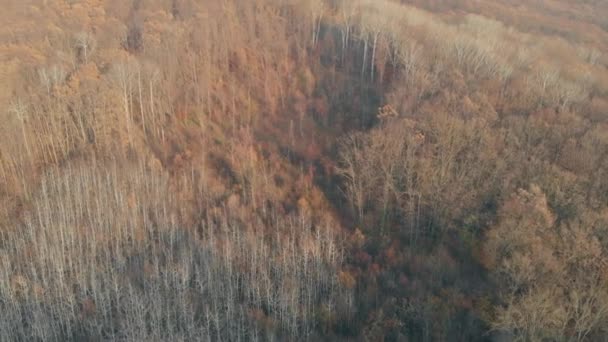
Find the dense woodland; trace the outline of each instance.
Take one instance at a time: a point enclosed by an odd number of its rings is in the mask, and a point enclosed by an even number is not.
[[[601,0],[418,0],[2,0],[0,29],[0,341],[608,341],[608,3]]]

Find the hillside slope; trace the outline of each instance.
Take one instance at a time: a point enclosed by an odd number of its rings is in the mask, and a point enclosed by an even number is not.
[[[0,340],[210,340],[369,340],[373,341],[602,340],[608,335],[608,48],[607,5],[601,1],[520,1],[258,0],[254,1],[134,0],[6,0],[0,17],[0,252]]]

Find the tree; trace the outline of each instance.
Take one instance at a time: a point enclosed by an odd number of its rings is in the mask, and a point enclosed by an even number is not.
[[[38,69],[38,74],[41,84],[45,87],[47,92],[47,96],[51,96],[51,91],[56,85],[60,85],[64,82],[66,78],[66,74],[65,70],[61,67],[56,65],[51,66],[53,67],[47,68],[42,68]]]
[[[136,21],[132,21],[128,26],[126,36],[123,43],[123,48],[132,53],[137,53],[143,48],[144,44],[143,29],[140,23]]]
[[[504,307],[500,309],[494,325],[496,329],[507,331],[522,339],[533,340],[548,338],[558,339],[564,335],[576,341],[582,341],[593,336],[601,336],[603,326],[608,318],[608,294],[604,290],[608,284],[608,280],[601,270],[607,264],[608,259],[595,233],[594,220],[576,220],[560,224],[548,204],[546,196],[538,186],[532,185],[529,191],[521,189],[501,206],[497,225],[489,230],[485,248],[489,266],[500,285]],[[587,213],[584,217],[592,218],[595,214]]]
[[[371,68],[371,80],[374,80],[376,56],[379,40],[386,30],[387,22],[386,12],[381,11],[385,8],[376,6],[367,6],[362,9],[362,21],[361,26],[362,34],[368,38],[364,38],[365,42],[365,48],[367,48],[367,39],[371,39],[372,43]],[[364,56],[364,64],[366,59]]]
[[[27,120],[26,116],[28,113],[26,104],[22,102],[19,98],[15,103],[13,103],[9,110],[12,113],[17,117],[20,123],[23,142],[27,152],[27,156],[30,162],[33,162],[33,157],[27,132],[27,123],[26,125]]]
[[[538,106],[544,106],[549,98],[551,98],[550,92],[558,85],[560,78],[559,70],[553,67],[543,66],[535,70],[537,71],[535,73],[531,78],[532,90],[538,94],[539,103]]]
[[[127,133],[127,138],[130,145],[132,142],[132,131],[131,133],[133,117],[133,101],[134,83],[133,85],[136,70],[140,67],[135,63],[128,61],[126,62],[118,63],[113,68],[113,77],[121,93],[122,99],[122,107],[125,119],[125,125]]]
[[[317,45],[319,37],[321,26],[322,19],[324,14],[326,10],[324,0],[307,0],[309,3],[309,7],[312,26],[311,25],[312,31],[312,43],[313,49]]]
[[[346,187],[345,192],[359,220],[363,220],[364,210],[368,197],[371,192],[373,185],[373,169],[370,169],[369,157],[366,153],[365,148],[367,141],[364,136],[354,135],[346,138],[342,144],[340,157],[342,166],[338,171],[346,180]]]
[[[400,65],[402,65],[404,75],[406,83],[412,86],[417,81],[416,74],[421,67],[422,59],[422,50],[420,46],[415,42],[408,40],[398,45],[397,50],[397,54]]]
[[[341,0],[339,4],[339,12],[340,26],[342,46],[342,61],[345,58],[351,37],[351,32],[353,28],[355,17],[359,10],[359,5],[356,1],[350,0]]]
[[[78,58],[85,64],[88,64],[89,58],[93,52],[96,47],[96,41],[92,34],[85,32],[81,32],[75,35],[75,41],[78,54]]]

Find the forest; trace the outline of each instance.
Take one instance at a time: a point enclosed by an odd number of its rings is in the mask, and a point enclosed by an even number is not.
[[[0,341],[608,341],[608,2],[601,0],[0,0],[0,231]]]

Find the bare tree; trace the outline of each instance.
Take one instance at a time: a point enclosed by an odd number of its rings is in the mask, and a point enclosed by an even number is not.
[[[385,13],[381,11],[382,7],[380,8],[373,6],[369,6],[362,9],[362,25],[361,29],[363,34],[367,36],[371,39],[371,47],[372,51],[371,60],[371,80],[374,81],[376,57],[379,40],[385,32],[388,20]],[[366,47],[367,45],[367,39],[366,41]],[[364,62],[365,64],[365,57]]]
[[[371,194],[369,186],[373,186],[373,180],[369,177],[373,175],[367,165],[368,158],[363,150],[365,146],[365,139],[361,136],[354,135],[345,140],[341,149],[341,159],[343,166],[339,169],[339,173],[348,180],[345,191],[359,219],[362,220],[367,200],[367,196]]]
[[[64,69],[59,66],[55,65],[49,68],[44,68],[38,69],[38,74],[41,84],[46,88],[47,92],[47,96],[50,96],[51,90],[57,85],[62,84],[65,80],[67,75]]]
[[[92,34],[87,32],[81,32],[75,35],[75,42],[79,58],[84,64],[88,64],[89,58],[91,54],[92,54],[96,47],[96,41]]]
[[[558,84],[560,77],[559,70],[555,68],[549,67],[542,67],[537,69],[535,74],[532,77],[531,82],[534,88],[532,89],[539,94],[539,106],[545,105],[547,100],[551,97],[550,93],[554,87]]]
[[[345,57],[351,37],[351,33],[353,28],[355,18],[359,10],[359,5],[356,1],[342,0],[339,4],[339,10],[340,16],[339,16],[341,24],[340,28],[342,37],[342,61]]]
[[[324,0],[307,0],[309,3],[309,7],[312,26],[311,25],[312,31],[312,46],[316,48],[318,41],[323,17],[326,10]]]
[[[20,123],[23,142],[26,149],[27,155],[30,162],[33,162],[33,157],[28,135],[26,131],[27,123],[26,125],[27,120],[26,115],[28,110],[25,104],[19,99],[10,106],[9,112],[15,115],[18,119]]]
[[[601,52],[595,48],[579,47],[577,50],[578,55],[587,63],[588,63],[594,66],[599,64],[597,63],[599,63],[602,56]]]
[[[398,60],[403,67],[403,72],[405,76],[407,83],[411,85],[416,81],[416,74],[421,66],[422,50],[420,46],[415,42],[407,41],[400,44],[397,49]]]
[[[125,62],[114,65],[113,72],[114,79],[120,89],[122,97],[122,105],[124,114],[127,137],[129,144],[132,142],[132,136],[131,129],[133,117],[132,112],[133,102],[132,100],[134,89],[133,81],[134,83],[135,70],[139,68],[134,63]]]

